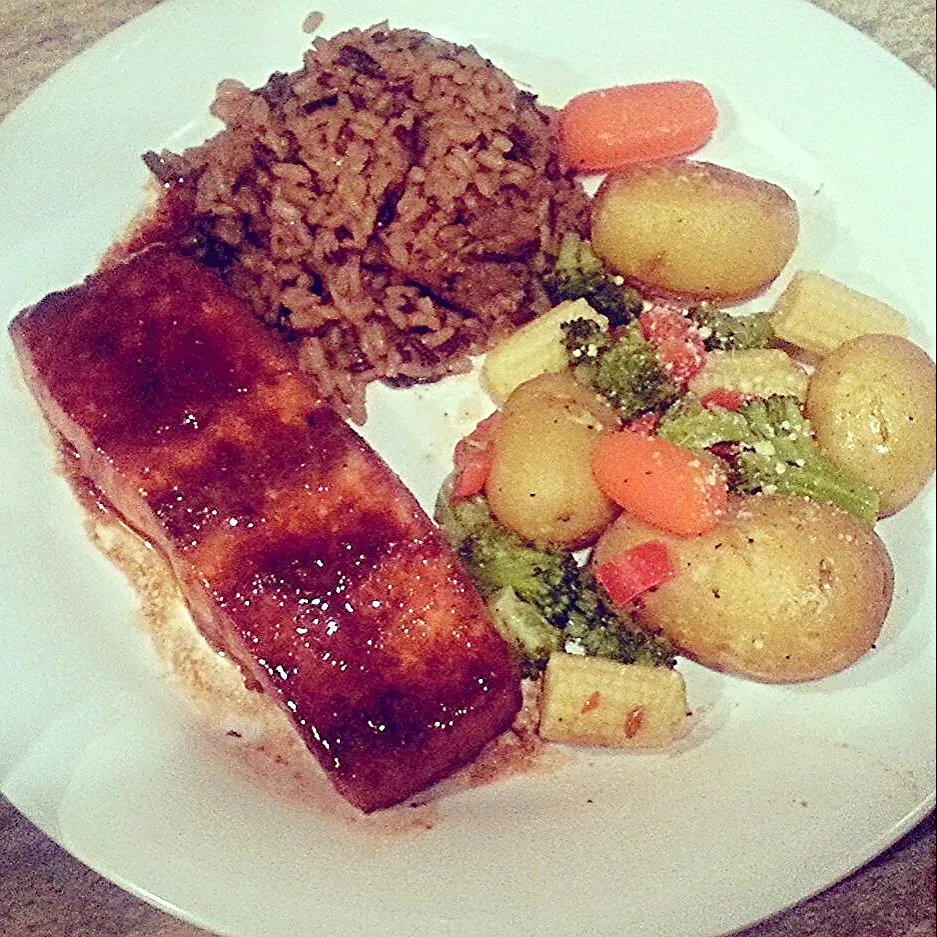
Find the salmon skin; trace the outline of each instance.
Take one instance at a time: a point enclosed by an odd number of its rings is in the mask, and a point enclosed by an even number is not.
[[[490,622],[485,606],[450,549],[405,486],[355,432],[323,402],[288,352],[229,292],[215,274],[162,246],[153,246],[65,291],[51,294],[16,317],[9,328],[24,375],[50,426],[75,448],[86,475],[133,528],[167,554],[200,631],[240,666],[248,686],[277,699],[342,796],[365,812],[400,803],[472,759],[488,741],[509,727],[520,705],[520,679],[511,652]]]

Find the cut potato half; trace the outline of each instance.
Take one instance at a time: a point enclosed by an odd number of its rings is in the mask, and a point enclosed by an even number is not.
[[[739,303],[763,292],[778,276],[791,257],[798,241],[799,221],[797,207],[788,194],[778,186],[714,164],[681,160],[639,166],[607,176],[593,202],[591,239],[594,250],[612,269],[640,289],[684,301],[709,301],[723,306]]]
[[[848,514],[829,505],[793,497],[759,495],[735,499],[720,526],[701,536],[681,537],[656,529],[623,514],[597,543],[593,562],[599,564],[625,549],[651,539],[665,542],[677,572],[671,580],[643,596],[634,616],[640,625],[663,632],[682,653],[711,668],[774,684],[818,679],[847,668],[870,649],[878,636],[892,599],[892,564],[877,533]]]

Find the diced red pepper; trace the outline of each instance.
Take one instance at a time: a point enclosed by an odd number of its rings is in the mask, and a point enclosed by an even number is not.
[[[452,492],[453,498],[465,498],[480,493],[484,488],[490,473],[492,463],[491,440],[501,416],[499,411],[480,422],[472,432],[457,443],[453,458],[456,474]]]
[[[647,591],[672,579],[675,574],[675,568],[666,545],[659,541],[649,541],[624,550],[595,569],[595,577],[608,593],[613,602],[618,605],[625,605]]]
[[[641,728],[644,722],[644,707],[638,706],[630,710],[627,715],[623,727],[626,738],[631,739],[637,735]]]
[[[716,407],[736,412],[749,397],[744,392],[728,388],[714,388],[700,398],[700,402],[703,407],[709,409]]]
[[[594,691],[583,703],[580,710],[580,713],[584,714],[598,708],[601,702],[601,695],[600,691]]]
[[[625,428],[641,435],[650,436],[655,433],[660,419],[659,414],[652,412],[647,412],[633,419],[626,424]]]
[[[701,371],[706,361],[706,351],[704,342],[695,324],[678,310],[657,305],[641,314],[639,320],[645,340],[654,345],[664,370],[677,384],[685,384]]]

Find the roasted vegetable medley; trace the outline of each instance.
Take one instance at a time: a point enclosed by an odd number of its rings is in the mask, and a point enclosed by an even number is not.
[[[687,730],[687,698],[677,662],[680,656],[733,675],[769,683],[815,680],[849,667],[873,647],[890,606],[894,574],[875,522],[907,505],[931,481],[935,462],[935,368],[929,355],[909,339],[903,314],[816,271],[796,270],[771,306],[749,308],[792,262],[799,235],[798,207],[782,188],[728,169],[681,158],[628,136],[608,153],[569,139],[594,120],[606,119],[615,99],[642,108],[646,97],[617,91],[607,99],[571,102],[561,121],[572,165],[609,172],[593,200],[591,241],[567,234],[544,285],[556,305],[490,349],[482,369],[482,381],[497,409],[456,447],[453,474],[440,493],[436,517],[455,545],[530,677],[542,681],[540,735],[557,741],[616,746],[663,746]],[[698,89],[675,89],[674,108],[691,107]],[[713,130],[705,119],[696,130],[699,147]]]

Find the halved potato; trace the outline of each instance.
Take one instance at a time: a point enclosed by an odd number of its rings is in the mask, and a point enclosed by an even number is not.
[[[735,499],[722,524],[705,535],[690,537],[672,535],[622,515],[596,545],[593,562],[600,564],[621,551],[652,539],[666,543],[677,574],[655,591],[645,593],[634,615],[640,624],[663,632],[682,653],[711,668],[773,684],[818,679],[848,667],[870,649],[878,635],[890,605],[892,590],[892,567],[886,549],[873,530],[837,508],[801,498],[762,495]]]
[[[602,494],[591,472],[591,450],[603,432],[618,425],[617,413],[606,403],[567,372],[543,374],[519,386],[509,396],[491,441],[492,465],[485,491],[495,518],[527,540],[577,546],[590,543],[613,518],[617,508]]]
[[[682,300],[706,300],[723,306],[741,302],[762,292],[776,278],[792,256],[798,239],[799,219],[796,205],[784,190],[771,183],[710,163],[681,160],[639,166],[605,177],[593,203],[591,239],[594,251],[614,270],[640,289]]]
[[[935,470],[935,396],[937,389],[934,363],[923,349],[899,335],[863,335],[841,344],[823,359],[810,379],[806,408],[821,449],[836,464],[862,482],[876,489],[880,493],[879,516],[891,515],[909,503],[925,487]]]

